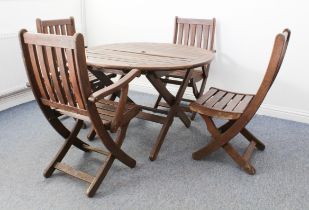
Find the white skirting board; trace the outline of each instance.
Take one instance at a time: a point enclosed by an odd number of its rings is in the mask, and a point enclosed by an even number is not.
[[[262,104],[258,112],[259,115],[264,115],[278,118],[283,119],[295,121],[309,124],[309,113],[301,110],[291,109],[291,108],[275,106],[267,104]],[[0,111],[34,100],[34,97],[30,88],[23,88],[25,89],[20,89],[4,95],[0,96]],[[141,83],[135,83],[130,85],[130,90],[144,93],[157,95],[156,89],[148,87],[151,87],[147,84]],[[193,99],[192,93],[186,91],[185,97]],[[176,88],[173,88],[172,91],[174,93],[176,92]]]
[[[259,110],[258,109],[258,114],[263,115],[289,120],[305,123],[308,123],[309,125],[309,113],[305,111],[301,110],[284,107],[277,106],[266,104],[262,104]]]
[[[19,89],[18,89],[2,95],[0,95],[0,111],[16,106],[30,101],[34,100],[34,97],[32,92],[30,88],[21,88]]]

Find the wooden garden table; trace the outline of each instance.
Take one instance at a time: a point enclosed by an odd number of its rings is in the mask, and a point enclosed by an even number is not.
[[[190,127],[191,122],[180,106],[180,102],[187,87],[191,77],[194,68],[201,67],[211,62],[214,56],[213,52],[199,48],[173,44],[153,43],[118,43],[88,48],[86,51],[88,66],[94,70],[103,71],[104,73],[112,71],[116,72],[120,70],[124,73],[134,68],[140,69],[149,81],[164,99],[171,108],[167,111],[145,106],[141,106],[143,110],[138,116],[138,118],[163,124],[149,157],[152,161],[156,159],[162,144],[175,116],[179,117],[186,127]],[[165,84],[161,81],[160,77],[167,75],[168,71],[172,71],[174,70],[182,70],[186,71],[186,75],[175,96],[166,88]],[[161,115],[153,114],[155,113],[160,113]],[[162,116],[163,113],[167,116]]]

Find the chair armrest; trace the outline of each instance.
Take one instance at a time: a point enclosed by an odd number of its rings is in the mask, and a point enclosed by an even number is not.
[[[118,91],[122,88],[127,86],[134,78],[139,76],[141,75],[141,71],[137,69],[133,69],[122,78],[115,83],[97,91],[93,93],[89,96],[88,100],[92,102],[95,102],[113,93]]]

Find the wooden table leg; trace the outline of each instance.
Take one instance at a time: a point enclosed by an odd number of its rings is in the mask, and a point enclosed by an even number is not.
[[[185,113],[180,107],[179,105],[185,91],[188,85],[191,76],[193,72],[194,71],[188,70],[190,71],[186,73],[191,75],[187,75],[183,81],[182,86],[181,84],[177,93],[176,97],[171,94],[159,77],[156,76],[155,73],[148,73],[146,76],[147,78],[150,82],[155,88],[167,103],[169,106],[171,111],[173,105],[177,103],[177,115],[184,123],[186,127],[190,127],[191,122],[187,115]]]
[[[171,110],[168,115],[164,124],[160,131],[159,136],[158,136],[154,145],[152,148],[149,158],[152,161],[156,160],[158,154],[165,138],[168,130],[172,123],[175,115],[175,111]]]
[[[190,120],[180,108],[180,102],[187,87],[193,71],[192,69],[188,69],[184,80],[177,93],[175,98],[172,94],[171,94],[165,86],[163,82],[153,73],[149,72],[146,76],[151,83],[157,90],[159,93],[169,105],[170,109],[167,117],[165,122],[162,127],[150,154],[149,159],[152,161],[156,160],[158,154],[162,145],[168,130],[172,123],[175,116],[178,116],[184,123],[187,127],[189,127],[191,122]]]
[[[178,107],[178,110],[180,110],[180,111],[177,111],[177,115],[187,128],[189,128],[191,124],[191,121],[187,116],[183,110],[181,110],[182,109]]]

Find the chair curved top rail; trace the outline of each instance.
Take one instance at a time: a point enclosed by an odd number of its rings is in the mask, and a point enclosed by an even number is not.
[[[73,36],[76,32],[75,26],[75,22],[73,17],[71,17],[67,19],[62,19],[46,20],[42,20],[38,18],[36,20],[37,33],[53,34],[62,35]]]
[[[200,48],[202,48],[208,50],[214,50],[214,37],[216,24],[216,20],[215,18],[209,19],[199,19],[185,18],[181,18],[176,16],[175,19],[175,23],[173,43],[178,44],[190,46],[194,46]]]

